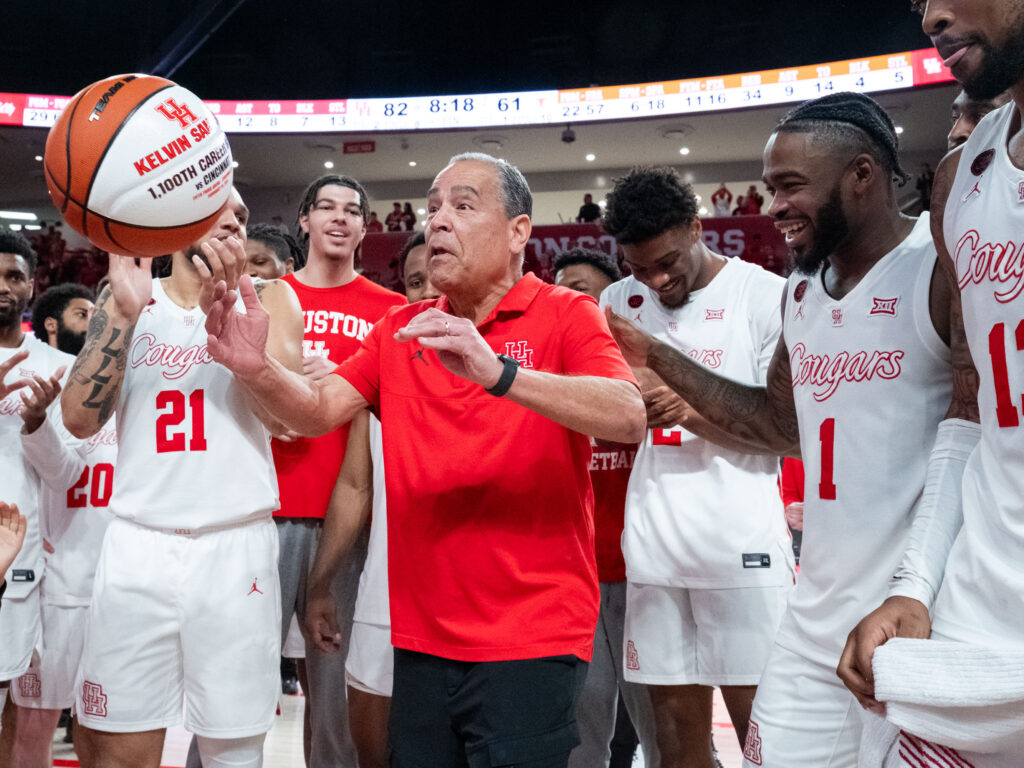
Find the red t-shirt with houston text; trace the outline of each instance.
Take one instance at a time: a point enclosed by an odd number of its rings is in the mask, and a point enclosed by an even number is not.
[[[591,438],[592,454],[590,465],[590,475],[594,496],[595,544],[599,581],[610,583],[626,581],[626,570],[621,544],[621,539],[624,527],[624,513],[627,485],[638,447],[636,444],[623,444]]]
[[[295,291],[304,316],[303,356],[320,355],[336,363],[344,361],[357,350],[375,322],[392,306],[406,304],[405,297],[378,285],[360,275],[346,285],[328,288],[314,288],[301,283],[292,273],[283,278]],[[278,481],[281,506],[274,517],[302,517],[323,518],[343,459],[348,433],[348,424],[318,438],[299,438],[293,442],[271,441]]]
[[[434,351],[394,340],[393,333],[431,305],[449,311],[446,298],[391,310],[365,339],[362,349],[336,370],[371,403],[379,407],[382,422],[388,510],[389,578],[393,644],[397,647],[464,661],[494,661],[571,654],[590,660],[598,611],[598,585],[595,561],[589,439],[507,399],[489,396],[483,388],[447,371]],[[594,375],[635,382],[594,299],[525,275],[477,327],[493,350],[517,358],[525,369],[572,375]]]

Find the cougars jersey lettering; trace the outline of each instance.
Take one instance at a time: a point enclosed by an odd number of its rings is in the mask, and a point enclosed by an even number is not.
[[[968,460],[963,481],[963,527],[951,551],[934,611],[934,630],[949,639],[1020,647],[1024,633],[1024,578],[1019,561],[1024,536],[1024,479],[1020,476],[1024,461],[1024,413],[1021,409],[1024,390],[1024,252],[1024,172],[1013,165],[1006,148],[1015,114],[1013,102],[985,117],[965,144],[944,217],[945,244],[955,264],[961,294],[966,335],[980,380],[978,397],[982,437]]]
[[[252,411],[230,371],[212,361],[206,347],[205,318],[200,309],[185,310],[167,297],[160,280],[153,280],[153,298],[137,322],[130,348],[117,413],[118,452],[110,509],[113,514],[145,526],[189,532],[263,517],[277,508],[277,487],[266,429]],[[230,457],[230,472],[225,473],[223,457]]]
[[[405,297],[384,288],[360,275],[345,285],[327,288],[318,288],[305,285],[291,273],[283,278],[295,291],[304,315],[303,355],[323,357],[337,364],[342,362],[355,352],[376,321],[392,306],[406,304]],[[348,424],[318,438],[299,438],[291,442],[271,441],[280,490],[281,507],[276,516],[323,518],[343,459],[348,433]]]
[[[778,458],[746,455],[716,446],[679,427],[669,430],[649,430],[637,453],[627,491],[623,547],[628,581],[635,583],[696,588],[725,588],[747,586],[779,586],[793,580],[792,554],[777,486]],[[749,383],[763,383],[781,328],[779,305],[784,281],[754,264],[730,259],[707,287],[692,293],[688,304],[674,310],[663,306],[655,293],[631,276],[606,288],[600,302],[633,321],[646,331],[727,377]]]
[[[44,563],[40,533],[39,508],[40,471],[24,454],[21,432],[24,423],[20,415],[23,404],[21,398],[22,390],[15,390],[0,401],[0,500],[17,505],[27,519],[27,530],[24,544],[7,575],[6,598],[22,598],[38,586],[43,573]],[[75,358],[51,347],[27,333],[18,348],[0,348],[0,363],[23,350],[30,352],[28,358],[15,367],[8,376],[8,381],[37,375],[48,379],[60,366],[67,366],[69,370]],[[52,425],[62,421],[58,398],[48,409],[47,419]]]
[[[853,290],[837,301],[824,290],[821,271],[811,276],[795,273],[789,278],[783,331],[789,353],[806,480],[801,572],[777,637],[780,646],[823,664],[835,666],[849,630],[885,598],[888,581],[900,559],[915,507],[923,488],[926,465],[937,427],[949,403],[952,383],[948,349],[934,330],[929,311],[929,288],[936,259],[927,216],[923,214],[908,237],[872,267]]]

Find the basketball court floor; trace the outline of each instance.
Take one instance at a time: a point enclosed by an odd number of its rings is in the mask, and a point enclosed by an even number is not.
[[[304,764],[302,754],[302,718],[305,699],[301,696],[281,696],[281,714],[275,726],[268,735],[265,746],[265,768],[302,768]],[[713,725],[714,739],[721,760],[725,768],[741,768],[742,755],[720,693],[716,690],[714,698]],[[162,768],[183,768],[191,736],[181,726],[169,730],[162,760]],[[54,765],[64,768],[77,767],[78,763],[71,746],[62,742],[63,730],[54,737]],[[644,763],[639,751],[634,763],[634,768],[644,768]]]

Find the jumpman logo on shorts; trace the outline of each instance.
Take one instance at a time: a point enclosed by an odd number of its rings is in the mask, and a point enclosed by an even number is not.
[[[410,360],[418,359],[426,365],[429,365],[429,362],[424,359],[423,354],[424,350],[421,348],[414,353],[410,358]]]
[[[254,578],[254,580],[250,590],[247,594],[247,596],[254,593],[265,594],[258,588],[257,584],[258,578]]]

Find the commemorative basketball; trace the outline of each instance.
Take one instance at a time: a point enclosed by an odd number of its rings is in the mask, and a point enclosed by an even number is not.
[[[139,74],[127,74],[107,78],[87,86],[72,98],[48,134],[44,156],[45,178],[52,200],[66,223],[96,246],[110,252],[141,257],[154,257],[180,250],[197,240],[208,230],[229,197],[233,174],[232,157],[228,142],[215,117],[194,93],[167,79]]]

